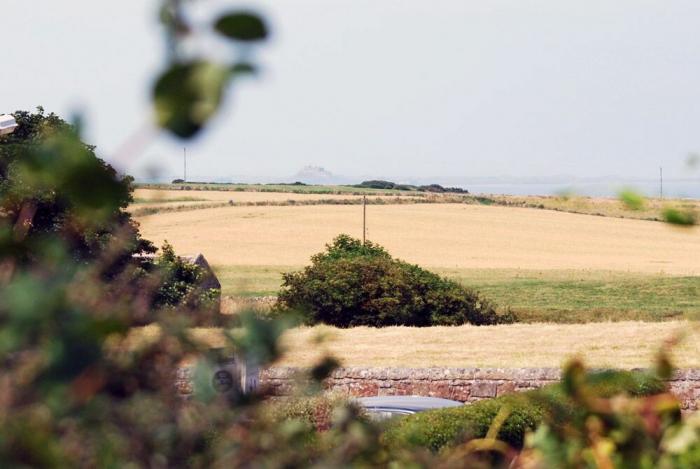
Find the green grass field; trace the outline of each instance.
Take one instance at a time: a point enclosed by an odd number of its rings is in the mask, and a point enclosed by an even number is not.
[[[655,321],[696,317],[700,316],[700,277],[692,277],[652,275],[612,272],[578,271],[529,271],[507,270],[473,271],[444,270],[439,273],[476,289],[502,307],[510,307],[522,322],[547,322],[570,323],[602,321],[621,321],[632,320]]]
[[[580,323],[598,321],[619,321],[632,320],[655,321],[689,318],[700,317],[700,278],[694,277],[651,275],[631,273],[586,271],[540,271],[509,269],[483,269],[475,270],[453,269],[435,269],[436,272],[477,290],[503,308],[511,308],[522,322]],[[281,273],[294,269],[284,266],[243,266],[217,268],[224,295],[249,297],[275,295],[281,283]]]
[[[238,296],[242,297],[261,296],[273,296],[277,294],[281,284],[282,273],[295,269],[288,266],[214,266],[214,269],[222,285],[222,295],[227,296]]]

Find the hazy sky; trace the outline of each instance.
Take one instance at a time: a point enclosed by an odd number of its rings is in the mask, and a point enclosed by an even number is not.
[[[234,89],[227,110],[201,139],[187,144],[190,173],[193,177],[289,176],[307,164],[320,165],[340,175],[402,177],[548,176],[557,175],[655,177],[661,164],[669,175],[688,176],[684,163],[688,153],[700,150],[700,2],[696,0],[467,1],[403,0],[283,0],[247,3],[199,0],[205,14],[226,4],[256,8],[266,16],[275,35],[259,51],[263,74]],[[154,0],[0,0],[0,112],[41,106],[67,116],[76,111],[84,112],[89,124],[86,136],[107,160],[130,135],[150,119],[149,85],[162,63],[163,51]],[[181,142],[161,136],[123,168],[141,177],[149,165],[158,165],[168,177],[181,174]]]

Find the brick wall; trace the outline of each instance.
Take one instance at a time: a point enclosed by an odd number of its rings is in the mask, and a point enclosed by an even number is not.
[[[335,370],[325,383],[327,389],[341,391],[353,396],[398,395],[416,395],[440,397],[465,402],[472,402],[501,395],[506,393],[523,391],[537,388],[556,382],[560,379],[560,369],[555,368],[371,368],[349,367]],[[681,402],[682,410],[687,411],[698,410],[698,400],[700,400],[700,369],[677,370],[669,384],[669,389]],[[294,377],[302,370],[293,368],[271,368],[261,371],[260,384],[276,395],[284,395],[289,394],[294,384]]]

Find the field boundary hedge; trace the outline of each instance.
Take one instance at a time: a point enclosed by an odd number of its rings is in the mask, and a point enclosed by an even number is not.
[[[362,205],[364,201],[360,198],[351,199],[347,198],[341,199],[326,198],[322,199],[302,200],[290,199],[286,200],[254,201],[239,202],[234,200],[217,202],[183,204],[177,205],[168,203],[167,199],[162,200],[142,201],[129,210],[133,216],[141,217],[165,213],[174,213],[205,209],[228,207],[266,207],[271,206],[275,207],[333,205]],[[468,199],[457,196],[427,196],[423,197],[387,196],[371,196],[366,199],[366,205],[406,205],[429,204],[472,204]],[[141,207],[137,206],[151,202],[154,206]]]

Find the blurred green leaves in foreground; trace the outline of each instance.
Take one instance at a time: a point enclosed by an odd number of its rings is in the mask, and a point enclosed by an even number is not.
[[[169,130],[179,137],[188,138],[196,134],[218,110],[231,72],[220,65],[202,61],[197,61],[184,64],[175,64],[159,79],[155,86],[154,93],[154,104],[156,109],[158,122],[161,126]]]
[[[53,170],[63,159],[90,158],[102,164],[90,147],[80,143],[72,127],[63,137],[61,120],[53,115],[17,113],[35,132],[0,141],[2,207],[0,221],[0,362],[0,461],[4,466],[45,467],[353,467],[696,467],[700,462],[700,421],[693,416],[682,421],[676,398],[655,388],[642,395],[630,395],[603,381],[591,387],[582,364],[574,361],[564,371],[562,391],[557,395],[533,394],[518,400],[521,410],[512,405],[516,400],[487,401],[488,420],[479,420],[483,433],[458,433],[454,446],[437,451],[410,439],[399,445],[386,439],[386,425],[370,421],[346,398],[330,402],[318,394],[322,382],[340,363],[326,356],[303,375],[293,400],[281,402],[261,391],[251,394],[221,394],[212,389],[211,380],[221,356],[235,355],[262,365],[271,364],[285,352],[279,340],[288,323],[248,314],[237,317],[220,317],[224,333],[221,350],[213,350],[191,331],[210,311],[192,304],[179,281],[163,291],[167,271],[179,270],[179,280],[198,274],[177,265],[177,257],[168,245],[155,264],[165,270],[143,271],[142,255],[151,249],[121,206],[130,199],[129,181],[104,167],[113,179],[105,186],[115,188],[104,207],[85,202],[71,175]],[[175,391],[175,377],[186,364],[193,366],[194,394],[186,401]],[[524,414],[535,417],[524,421],[522,444],[498,437]],[[666,379],[673,373],[666,351],[661,352],[655,374]],[[54,160],[30,159],[27,165],[17,156],[34,153],[41,155],[51,154]],[[440,410],[419,416],[429,422],[440,417]],[[172,301],[154,302],[162,294]],[[454,422],[467,428],[473,422]],[[146,317],[152,326],[142,329]],[[64,138],[71,144],[55,145]],[[93,235],[101,242],[91,244]]]
[[[619,198],[628,210],[640,210],[644,209],[646,200],[643,196],[632,189],[627,188],[622,190],[619,194]]]
[[[171,269],[148,271],[143,263],[156,249],[139,235],[138,227],[124,209],[130,201],[131,178],[120,175],[94,155],[94,149],[80,141],[78,129],[53,115],[16,113],[21,125],[15,135],[0,138],[0,414],[0,466],[5,467],[438,467],[696,467],[700,464],[700,429],[697,417],[679,421],[677,400],[665,393],[643,398],[597,395],[579,378],[583,368],[575,362],[565,370],[566,399],[579,407],[577,417],[555,425],[545,419],[536,425],[520,453],[495,438],[510,409],[500,409],[483,439],[473,439],[464,434],[462,445],[440,454],[416,446],[390,447],[384,442],[382,425],[367,421],[352,404],[342,403],[326,413],[331,423],[320,429],[302,416],[316,412],[301,412],[302,417],[270,418],[269,407],[275,405],[263,391],[246,396],[199,391],[186,401],[174,389],[175,376],[185,363],[195,364],[197,388],[217,365],[218,355],[191,333],[200,315],[210,313],[191,304],[186,290],[168,290],[176,304],[160,305],[153,301]],[[161,126],[184,139],[196,135],[218,111],[233,68],[249,62],[249,45],[267,36],[267,27],[229,12],[216,29],[242,45],[241,54],[222,66],[185,53],[181,42],[196,31],[183,10],[186,1],[166,0],[161,14],[172,48],[169,67],[157,81],[154,99]],[[278,340],[285,324],[249,315],[224,322],[224,350],[266,366],[283,353]],[[327,356],[313,370],[309,379],[317,390],[318,380],[328,375],[337,363]],[[172,266],[174,259],[164,259],[161,266]]]
[[[685,226],[693,226],[697,224],[697,216],[695,212],[690,210],[677,208],[673,207],[667,207],[662,211],[663,218],[666,222],[674,225]]]
[[[193,37],[204,33],[191,25],[187,17],[186,9],[181,1],[166,1],[162,9],[161,18],[171,45],[170,64],[157,80],[153,88],[153,99],[157,124],[178,137],[186,139],[196,136],[200,131],[218,112],[226,95],[227,89],[236,78],[255,73],[256,68],[251,59],[251,53],[256,44],[266,39],[269,33],[265,21],[256,13],[249,11],[231,11],[224,13],[213,21],[213,29],[235,49],[229,61],[221,63],[207,56],[206,51],[185,52],[185,43]]]
[[[214,26],[217,32],[230,39],[237,41],[243,41],[248,42],[264,40],[268,35],[267,27],[261,17],[254,13],[250,12],[234,12],[225,14],[216,21]]]
[[[683,227],[694,227],[698,222],[698,215],[695,209],[690,207],[686,207],[670,202],[661,208],[661,219],[665,222],[672,225]],[[630,188],[626,188],[619,192],[618,198],[626,209],[634,211],[639,211],[647,209],[647,198],[638,192]]]

